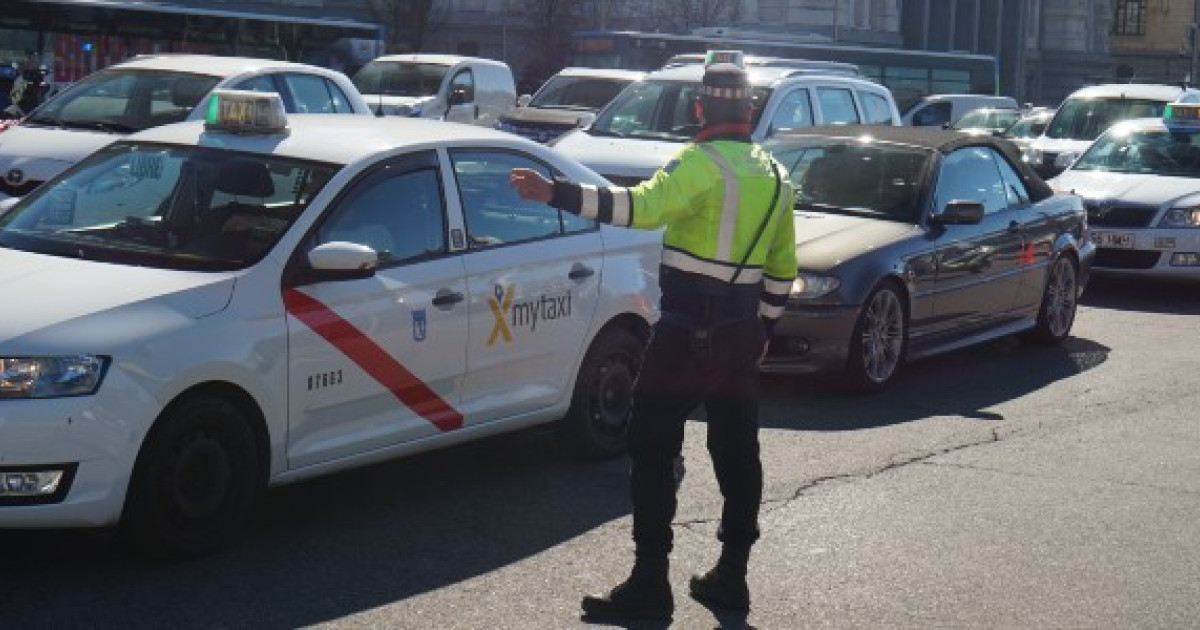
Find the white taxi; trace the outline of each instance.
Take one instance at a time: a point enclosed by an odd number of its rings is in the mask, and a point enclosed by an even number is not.
[[[511,168],[524,167],[604,186],[599,175],[541,145],[503,132],[452,123],[398,118],[287,116],[277,95],[217,91],[209,120],[153,128],[102,149],[9,207],[0,218],[0,393],[0,528],[119,526],[121,538],[155,555],[178,556],[212,551],[234,536],[263,488],[542,423],[557,422],[567,442],[591,457],[620,454],[630,394],[650,325],[657,316],[658,233],[616,229],[519,198],[508,182]]]
[[[1057,190],[1074,192],[1084,198],[1091,238],[1098,247],[1092,270],[1098,274],[1169,278],[1200,279],[1200,105],[1177,102],[1166,106],[1163,117],[1131,120],[1116,124],[1098,138],[1069,168],[1048,182]]]
[[[186,54],[143,55],[97,71],[41,105],[16,125],[0,130],[0,199],[23,196],[50,178],[96,150],[131,133],[174,122],[203,119],[207,110],[206,96],[215,88],[279,93],[288,112],[371,115],[372,110],[347,76],[337,71],[306,64],[263,59]]]

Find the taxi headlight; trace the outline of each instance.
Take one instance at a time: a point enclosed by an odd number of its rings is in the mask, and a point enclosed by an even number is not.
[[[790,293],[790,299],[811,299],[823,297],[839,288],[840,280],[834,277],[805,273],[800,273],[793,282]]]
[[[109,362],[109,358],[91,355],[75,355],[70,356],[36,357],[0,357],[0,399],[22,399],[82,396],[94,394],[100,385]]]
[[[1167,211],[1159,223],[1159,227],[1170,228],[1193,228],[1200,227],[1200,208],[1194,207],[1192,208],[1173,208]]]

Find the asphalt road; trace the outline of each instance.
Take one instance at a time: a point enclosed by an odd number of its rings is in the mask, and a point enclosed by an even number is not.
[[[1200,628],[1200,286],[1096,281],[1087,291],[1071,339],[1061,348],[1038,348],[1008,339],[910,365],[888,392],[860,398],[826,391],[819,383],[771,377],[763,403],[762,439],[768,484],[750,580],[755,604],[748,621],[756,628]],[[632,559],[625,462],[581,462],[567,456],[544,431],[531,431],[272,490],[242,544],[218,556],[180,564],[144,564],[119,556],[101,532],[0,532],[0,628],[546,628],[579,628],[578,597],[622,580]],[[747,620],[709,611],[686,597],[686,577],[709,566],[719,551],[714,536],[721,503],[704,449],[702,414],[688,426],[687,473],[681,492],[672,569],[678,611],[672,628],[741,628]]]

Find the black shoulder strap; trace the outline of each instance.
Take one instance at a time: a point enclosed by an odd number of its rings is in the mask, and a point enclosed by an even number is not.
[[[748,259],[753,251],[770,221],[779,197],[781,189],[781,178],[775,161],[771,159],[772,170],[775,180],[775,185],[772,199],[762,222],[759,227],[755,236],[738,265],[730,281],[731,284],[735,283]]]

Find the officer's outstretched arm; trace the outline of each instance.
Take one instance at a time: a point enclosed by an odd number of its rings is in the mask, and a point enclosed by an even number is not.
[[[764,289],[760,304],[760,315],[767,329],[768,337],[772,332],[775,324],[782,315],[794,280],[797,274],[797,264],[793,214],[794,192],[791,187],[785,183],[783,193],[773,216],[773,229],[764,266]]]

